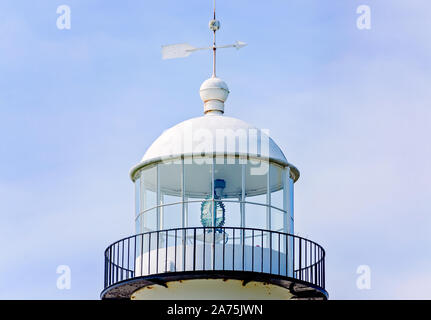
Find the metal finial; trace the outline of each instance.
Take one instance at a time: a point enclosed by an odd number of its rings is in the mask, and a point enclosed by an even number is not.
[[[213,33],[213,77],[216,77],[216,49],[217,51],[216,42],[216,33],[220,28],[220,23],[216,18],[216,0],[214,0],[214,11],[213,20],[210,21],[209,26]]]

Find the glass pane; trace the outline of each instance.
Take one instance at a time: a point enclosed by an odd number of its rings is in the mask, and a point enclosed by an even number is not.
[[[157,211],[154,207],[154,209],[152,209],[143,213],[143,222],[144,228],[143,232],[153,231],[157,230]]]
[[[241,217],[240,204],[237,202],[222,202],[225,208],[225,221],[224,226],[229,227],[241,227]]]
[[[288,228],[288,233],[293,235],[294,233],[294,222],[293,218],[287,220],[290,221],[290,226]]]
[[[211,198],[212,196],[211,188],[212,184],[211,179],[212,181],[212,165],[207,163],[199,164],[195,164],[193,161],[190,165],[186,163],[184,166],[185,176],[185,197],[193,199],[204,199]]]
[[[144,211],[153,208],[157,205],[157,166],[151,166],[153,167],[144,168],[141,173],[141,211]]]
[[[288,212],[291,222],[289,228],[289,233],[293,234],[294,230],[294,182],[292,178],[288,178],[289,189],[288,187],[289,192],[288,194],[289,202],[290,206],[287,208]]]
[[[266,206],[249,204],[246,204],[245,211],[245,223],[246,227],[250,228],[265,229],[266,229]]]
[[[224,180],[224,187],[222,191],[222,199],[228,198],[237,200],[241,197],[242,191],[242,165],[237,163],[231,163],[235,158],[228,158],[217,157],[216,160],[214,175],[215,180]]]
[[[253,202],[266,203],[267,185],[267,178],[269,169],[268,162],[264,161],[258,161],[254,160],[248,162],[246,169],[246,174],[245,181],[246,189],[245,193],[248,198],[254,198]],[[261,195],[264,195],[264,197],[256,197]],[[246,201],[252,201],[251,199]]]
[[[202,227],[201,218],[201,201],[197,201],[199,202],[189,202],[186,206],[188,221],[188,227]]]
[[[164,206],[160,208],[162,217],[163,217],[163,224],[162,229],[166,229],[181,228],[182,226],[182,204],[176,204],[172,205],[164,205]]]
[[[272,226],[271,225],[271,230],[276,231],[284,232],[284,221],[285,214],[283,211],[272,208],[271,212],[272,216],[271,222]]]
[[[275,164],[271,164],[270,166],[270,170],[271,202],[271,206],[273,206],[283,210],[284,206],[283,205],[283,192],[284,180],[283,178],[285,173],[284,168],[280,166]]]
[[[216,200],[222,200],[226,199],[230,201],[215,202],[218,203],[217,212],[221,212],[223,207],[225,212],[223,220],[222,217],[218,217],[218,221],[215,225],[222,225],[230,227],[241,227],[241,207],[238,201],[241,201],[242,191],[242,177],[243,165],[239,163],[235,157],[217,157],[215,162],[214,179],[215,179],[214,186],[215,189],[214,196]]]
[[[142,209],[141,206],[141,192],[140,185],[141,187],[140,175],[137,175],[135,182],[135,217],[138,216]]]
[[[162,163],[158,165],[158,169],[160,188],[160,198],[162,207],[160,209],[160,229],[169,229],[182,227],[182,208],[181,204],[182,200],[182,165],[177,161],[173,162]],[[170,204],[177,204],[175,205],[168,205]]]
[[[189,163],[185,161],[184,169],[185,189],[185,197],[189,202],[186,207],[187,213],[188,226],[193,227],[197,227],[202,226],[201,219],[201,213],[202,203],[207,200],[212,199],[212,164],[210,164],[203,158],[196,162],[198,163],[193,162]]]
[[[153,166],[148,168],[144,168],[141,173],[141,184],[142,210],[144,211],[153,208],[157,205],[157,167]]]
[[[160,191],[164,198],[163,204],[181,202],[182,198],[182,183],[181,179],[182,171],[182,165],[175,162],[170,162],[166,163],[159,164],[160,186]]]
[[[135,228],[136,234],[140,234],[141,232],[141,216],[138,216],[135,220]]]
[[[267,197],[266,193],[262,195],[252,196],[246,196],[246,201],[248,202],[252,202],[257,203],[266,204],[266,201]]]

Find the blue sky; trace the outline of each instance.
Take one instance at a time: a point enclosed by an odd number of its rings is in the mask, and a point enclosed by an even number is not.
[[[219,44],[240,40],[250,44],[240,51],[225,50],[219,54],[218,73],[229,85],[231,94],[226,105],[226,114],[268,129],[287,157],[302,173],[295,190],[295,231],[322,244],[327,252],[327,289],[333,299],[395,299],[430,298],[431,272],[430,198],[431,68],[431,4],[425,0],[351,0],[233,1],[219,0],[218,13],[222,26],[218,36]],[[0,298],[51,299],[98,299],[103,283],[103,250],[112,242],[133,233],[134,190],[127,173],[163,130],[183,120],[201,115],[203,108],[198,92],[201,82],[211,75],[210,54],[201,52],[188,59],[161,61],[160,50],[162,44],[186,42],[199,46],[209,45],[211,38],[207,25],[211,15],[212,1],[195,0],[185,1],[43,1],[3,0],[0,4]],[[356,8],[363,4],[371,6],[372,30],[358,30]],[[57,265],[69,265],[72,272],[71,290],[57,290]],[[57,5],[71,6],[72,30],[57,30]],[[359,265],[369,265],[371,270],[371,290],[358,290],[356,269]]]

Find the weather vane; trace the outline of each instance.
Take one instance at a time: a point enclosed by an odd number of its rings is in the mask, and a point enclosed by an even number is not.
[[[209,27],[213,32],[213,45],[210,47],[195,47],[187,43],[183,43],[170,45],[162,45],[162,59],[167,59],[182,58],[187,57],[192,53],[196,51],[205,50],[213,50],[213,77],[216,77],[216,53],[217,49],[228,48],[236,48],[237,50],[246,46],[247,44],[241,41],[237,41],[233,44],[218,46],[216,44],[216,33],[220,28],[220,22],[216,18],[216,0],[214,0],[214,10],[213,19],[209,23]]]

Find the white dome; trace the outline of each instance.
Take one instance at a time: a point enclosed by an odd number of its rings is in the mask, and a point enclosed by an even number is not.
[[[142,166],[152,162],[176,158],[182,155],[188,156],[205,154],[207,156],[211,154],[232,155],[249,155],[253,157],[259,157],[268,158],[281,164],[291,166],[297,174],[295,181],[299,175],[296,168],[289,164],[283,153],[276,143],[263,131],[241,120],[213,113],[209,113],[206,115],[190,119],[180,123],[163,132],[161,136],[154,141],[145,154],[140,163],[135,166],[131,171],[131,176]],[[245,140],[238,137],[244,135],[247,139]],[[230,143],[228,140],[235,141]]]
[[[130,175],[133,181],[136,171],[149,163],[177,159],[182,156],[210,156],[219,155],[244,156],[255,158],[269,159],[292,169],[295,182],[299,177],[299,171],[289,163],[281,150],[265,131],[257,128],[239,119],[223,116],[225,102],[229,94],[228,85],[221,79],[214,76],[203,82],[200,88],[200,96],[204,103],[204,116],[193,118],[182,122],[164,131],[162,135],[156,139],[146,152],[140,163],[131,169]]]

